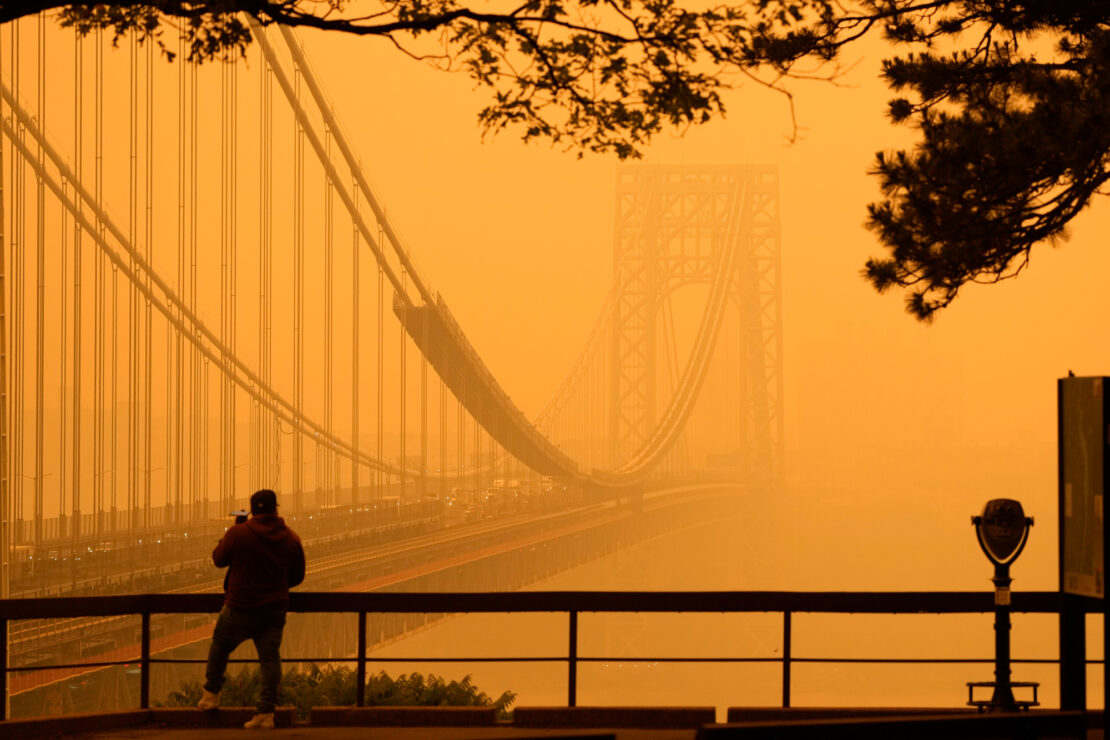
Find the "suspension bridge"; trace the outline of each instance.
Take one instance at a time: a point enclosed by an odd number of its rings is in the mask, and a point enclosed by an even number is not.
[[[777,178],[773,166],[621,166],[615,181],[612,285],[588,339],[546,407],[532,419],[511,400],[512,378],[494,378],[428,276],[380,199],[301,42],[288,27],[253,27],[252,62],[189,63],[182,40],[172,60],[152,44],[58,30],[47,17],[29,17],[0,28],[0,122],[3,128],[0,330],[0,497],[2,504],[3,597],[79,593],[84,589],[160,590],[172,584],[157,577],[171,561],[183,572],[172,586],[210,585],[200,573],[211,540],[251,490],[276,489],[288,515],[326,553],[334,541],[399,541],[452,523],[450,508],[489,517],[566,508],[716,480],[772,492],[783,474],[781,298]]]

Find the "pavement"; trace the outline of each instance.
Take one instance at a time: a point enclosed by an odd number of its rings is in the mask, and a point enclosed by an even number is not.
[[[694,740],[697,731],[693,729],[676,730],[660,729],[601,729],[579,730],[533,729],[507,727],[483,728],[315,727],[306,725],[268,730],[250,730],[226,728],[163,728],[147,726],[65,735],[66,740],[198,740],[244,740],[257,735],[275,740],[449,740],[510,740],[572,738],[579,740],[610,738],[614,740]]]
[[[372,708],[332,707],[313,709],[315,724],[295,722],[291,708],[278,708],[278,728],[266,730],[245,730],[241,724],[253,714],[253,708],[225,708],[207,713],[191,709],[157,709],[0,722],[0,739],[18,740],[243,740],[259,733],[266,737],[310,740],[551,740],[559,738],[582,740],[697,740],[699,725],[713,737],[775,737],[822,738],[826,734],[840,738],[857,736],[886,740],[893,730],[918,738],[945,737],[973,740],[985,733],[997,738],[1016,733],[1024,737],[1083,737],[1083,726],[1101,725],[1101,713],[1087,714],[1040,710],[1029,714],[988,716],[966,711],[958,715],[934,711],[907,715],[903,711],[863,710],[818,708],[787,710],[749,709],[739,725],[716,725],[699,718],[713,708],[609,707],[518,708],[517,724],[493,721],[492,707],[376,707]],[[1101,727],[1086,731],[1086,740],[1105,740]],[[625,725],[613,729],[605,724]]]
[[[312,727],[307,725],[267,730],[184,728],[160,728],[148,726],[107,731],[65,735],[66,740],[197,740],[244,740],[258,735],[275,740],[401,740],[552,740],[559,738],[582,740],[694,740],[697,730],[633,729],[555,730],[510,728],[430,728]],[[1087,740],[1105,740],[1102,729],[1088,730]],[[42,740],[54,740],[49,735]]]

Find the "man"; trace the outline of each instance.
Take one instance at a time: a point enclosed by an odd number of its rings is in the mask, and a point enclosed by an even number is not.
[[[243,727],[254,729],[272,729],[281,670],[279,649],[285,623],[290,588],[302,583],[305,573],[305,559],[301,540],[277,514],[277,495],[271,490],[258,490],[250,498],[251,518],[230,527],[212,553],[216,567],[228,567],[225,602],[215,627],[208,658],[204,691],[198,707],[205,710],[215,710],[218,706],[229,654],[246,639],[253,640],[260,662],[261,689],[257,712]]]

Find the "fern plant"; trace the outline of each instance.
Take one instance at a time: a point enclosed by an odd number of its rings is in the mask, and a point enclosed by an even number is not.
[[[515,692],[505,691],[495,701],[477,687],[469,674],[458,680],[449,681],[433,674],[424,675],[416,672],[398,675],[395,680],[383,671],[368,677],[366,691],[366,705],[372,706],[494,706],[500,719],[509,719],[511,705],[516,699]],[[311,664],[307,669],[290,668],[284,674],[279,690],[279,705],[295,707],[298,718],[307,719],[312,706],[354,706],[356,699],[356,672],[349,667]],[[236,673],[227,675],[221,695],[221,706],[254,706],[259,692],[260,674],[258,666],[244,666]],[[168,695],[164,706],[179,707],[196,706],[202,694],[202,683],[190,680]]]

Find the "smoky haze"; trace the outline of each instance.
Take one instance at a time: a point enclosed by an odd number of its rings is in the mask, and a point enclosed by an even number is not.
[[[798,542],[798,558],[832,558],[811,583],[782,583],[784,589],[810,586],[976,588],[986,585],[969,521],[991,497],[1018,498],[1038,521],[1017,573],[1016,588],[1056,588],[1056,378],[1068,373],[1103,374],[1110,362],[1100,325],[1105,302],[1099,282],[1110,264],[1101,239],[1108,215],[1101,198],[1075,220],[1066,243],[1035,248],[1030,269],[1002,285],[966,287],[957,302],[926,327],[903,312],[901,294],[878,295],[859,275],[864,262],[880,248],[863,225],[866,204],[878,197],[877,180],[868,175],[876,153],[908,146],[913,132],[891,125],[884,115],[890,93],[877,78],[884,47],[873,44],[857,48],[858,59],[836,86],[817,82],[793,84],[799,138],[793,144],[789,103],[781,96],[741,79],[726,97],[727,118],[681,132],[667,132],[643,152],[647,164],[778,164],[781,196],[787,481],[803,515],[816,521],[814,537]],[[491,369],[527,413],[539,411],[589,332],[611,281],[614,161],[593,155],[581,159],[545,145],[522,145],[510,131],[482,141],[474,118],[484,99],[461,74],[444,74],[371,42],[304,36],[394,217]],[[369,74],[343,74],[351,58],[359,58]],[[896,574],[885,553],[893,548],[901,554]]]
[[[859,272],[880,246],[863,226],[867,203],[878,197],[877,179],[868,175],[876,152],[906,147],[913,135],[884,118],[889,94],[877,78],[884,47],[864,43],[838,83],[797,82],[793,115],[787,98],[741,78],[725,97],[728,117],[686,131],[667,131],[643,151],[645,165],[775,165],[778,172],[783,333],[785,487],[773,496],[744,496],[729,517],[532,586],[571,589],[988,590],[990,573],[968,521],[989,498],[1017,498],[1037,523],[1015,572],[1015,591],[1057,588],[1056,378],[1110,373],[1110,354],[1102,327],[1110,256],[1103,247],[1110,213],[1100,198],[1074,221],[1068,242],[1035,248],[1029,271],[996,286],[970,286],[928,326],[904,313],[901,294],[877,295]],[[438,72],[378,41],[304,31],[303,42],[370,180],[427,282],[441,294],[485,364],[528,418],[540,416],[586,344],[613,283],[616,160],[520,142],[512,130],[483,139],[475,119],[486,98],[463,74]],[[172,450],[219,431],[171,424],[170,367],[156,365],[152,438],[155,503],[173,502]],[[275,195],[273,353],[280,357],[294,348],[291,247],[295,224],[284,192]],[[341,433],[350,433],[352,333],[345,327],[338,336],[330,413],[319,394],[323,373],[308,365],[306,409]],[[382,402],[388,422],[381,441],[371,413],[357,423],[361,452],[404,462],[419,453],[417,409],[410,404],[406,437],[395,426],[401,408],[391,389]],[[92,436],[90,374],[78,379],[82,400],[74,406],[72,354],[66,376],[57,369],[57,349],[47,348],[46,427],[81,408],[82,450]],[[183,473],[191,500],[244,505],[256,473],[242,450],[228,492],[214,460]],[[220,326],[219,286],[189,283],[190,267],[174,257],[177,233],[154,234],[171,245],[152,260],[183,295],[193,291],[201,319]],[[846,652],[878,643],[897,653],[903,633],[884,623],[855,632],[833,620],[824,644],[812,632],[798,652]],[[318,230],[304,237],[305,326],[324,321],[322,248]],[[487,624],[458,620],[453,633],[428,633],[388,649],[438,651],[457,643],[481,645],[502,635]],[[46,517],[68,506],[57,468],[73,457],[70,430],[45,443]],[[429,466],[479,463],[474,448],[493,444],[458,429],[451,404],[448,452]],[[257,143],[246,133],[241,138],[242,213],[255,213],[259,170]],[[676,302],[677,346],[689,348],[707,291],[694,288]],[[249,365],[262,355],[256,304],[244,299],[238,309],[239,350]],[[703,455],[713,447],[714,413],[734,402],[710,381],[698,403]],[[516,687],[525,695],[560,701],[536,676],[486,672],[490,692]],[[989,631],[946,622],[934,633],[979,656],[988,652]],[[221,150],[213,128],[196,143],[198,181],[218,181]],[[278,493],[292,515],[288,428],[275,431]],[[173,89],[156,89],[153,127],[173,135],[179,123]],[[258,291],[257,255],[244,245],[238,281],[245,296]],[[287,142],[275,145],[274,179],[287,189],[296,156]],[[961,700],[963,674],[944,674],[945,684],[920,702]],[[1037,621],[1021,646],[1038,651],[1054,645],[1053,627]],[[172,222],[177,196],[172,182],[152,198],[160,218]],[[754,621],[744,634],[762,647],[775,643],[778,625]],[[211,259],[221,226],[205,222],[193,235]],[[111,131],[105,138],[106,156],[126,161],[129,141]],[[319,171],[310,169],[306,209],[323,210]],[[57,142],[73,141],[72,120],[59,115],[47,120]],[[393,352],[401,337],[386,296],[384,341]],[[354,291],[341,263],[333,289],[337,303],[349,302]],[[177,153],[168,143],[154,152],[155,170],[173,171]],[[309,453],[301,468],[317,480],[335,463]],[[244,244],[257,237],[257,215],[229,226]],[[68,92],[71,60],[58,55],[55,88]],[[109,175],[104,189],[126,205],[126,180]],[[284,367],[272,384],[291,399],[297,391]],[[360,354],[371,364],[377,331],[367,327]],[[211,184],[194,197],[217,210],[220,190]],[[243,403],[233,432],[245,439],[252,417]],[[79,496],[90,496],[94,471],[85,457]],[[251,46],[243,76],[257,76],[263,60]],[[376,387],[360,385],[358,405],[374,407]],[[107,106],[128,106],[119,87],[106,90]],[[526,642],[527,628],[505,628],[505,642]],[[220,72],[208,67],[209,96],[219,97]],[[810,703],[853,700],[813,690]],[[372,259],[363,248],[362,276],[373,283]],[[363,297],[367,326],[380,298]],[[605,428],[577,447],[604,446]],[[335,242],[348,250],[352,232],[337,228]],[[312,546],[308,589],[340,586],[312,578]],[[30,476],[30,438],[24,440],[24,478]],[[350,485],[350,472],[336,468],[332,481]],[[48,275],[62,269],[56,253],[47,260]],[[197,581],[218,588],[213,568]],[[387,383],[397,384],[399,370],[386,367]],[[881,702],[883,686],[874,685],[870,701]],[[410,373],[418,351],[408,344]],[[48,297],[47,316],[60,321]],[[589,465],[605,467],[600,451]],[[17,505],[30,512],[29,493]],[[33,292],[33,269],[24,283]]]

